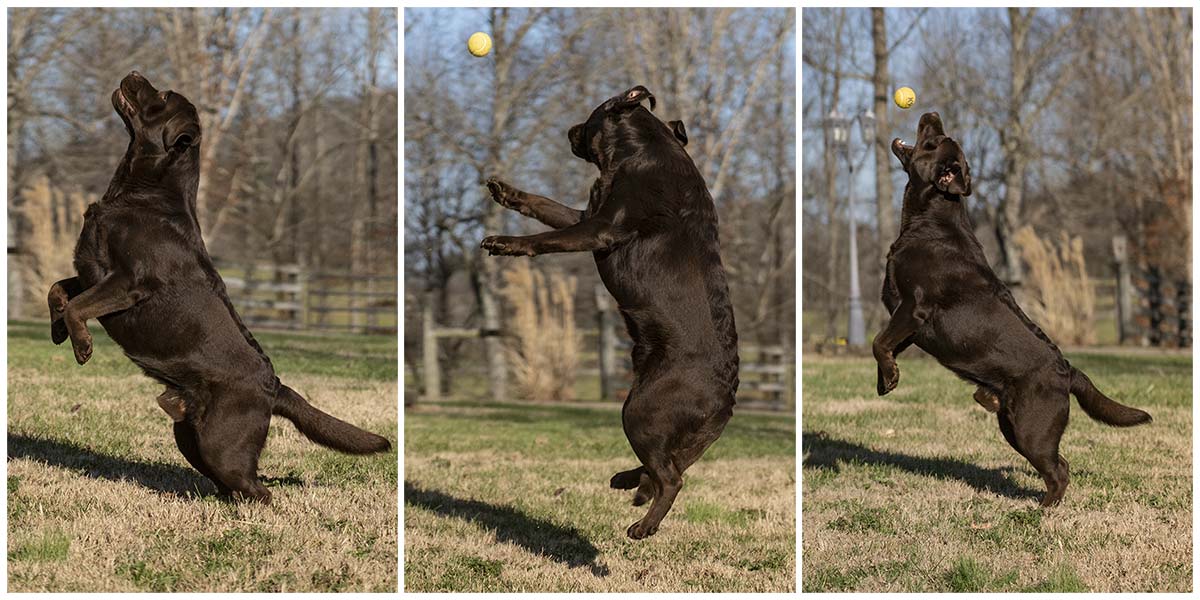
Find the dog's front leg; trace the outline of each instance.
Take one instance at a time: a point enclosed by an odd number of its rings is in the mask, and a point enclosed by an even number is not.
[[[147,297],[148,293],[142,287],[133,285],[126,278],[111,273],[94,286],[84,291],[68,302],[63,312],[63,320],[71,340],[76,360],[81,365],[87,362],[92,352],[92,338],[85,321],[130,308]]]
[[[492,255],[531,256],[550,253],[595,251],[611,249],[627,240],[632,235],[620,227],[600,217],[594,217],[555,231],[527,236],[490,236],[484,239],[480,246]]]
[[[872,345],[873,354],[877,364],[877,394],[882,396],[893,390],[899,382],[899,369],[894,357],[897,350],[907,346],[906,342],[924,322],[927,313],[914,302],[906,300],[901,302],[885,327],[875,338]]]
[[[583,217],[583,211],[573,209],[551,199],[519,190],[512,186],[496,179],[492,178],[485,182],[493,200],[502,206],[516,211],[525,216],[533,218],[552,228],[560,229],[579,223]]]
[[[50,289],[47,296],[51,325],[51,338],[54,344],[60,344],[68,338],[68,331],[64,319],[64,312],[69,301],[83,292],[83,285],[76,276],[56,282]]]

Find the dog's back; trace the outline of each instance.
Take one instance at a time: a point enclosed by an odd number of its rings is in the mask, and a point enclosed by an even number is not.
[[[635,237],[615,250],[593,253],[602,279],[617,302],[634,343],[634,371],[640,373],[656,370],[655,362],[684,363],[703,363],[712,368],[712,382],[724,388],[730,405],[737,386],[737,335],[727,282],[721,258],[716,210],[702,176],[684,149],[670,139],[670,132],[646,112],[646,116],[655,122],[638,123],[638,127],[654,131],[661,128],[661,136],[645,136],[636,156],[625,159],[611,176],[611,189],[603,201],[621,203],[626,211],[643,212]]]

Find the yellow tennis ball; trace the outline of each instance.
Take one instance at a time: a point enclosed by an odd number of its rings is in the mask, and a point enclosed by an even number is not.
[[[490,51],[492,47],[492,41],[489,35],[483,32],[476,32],[469,37],[467,44],[469,52],[476,57],[482,57],[487,55]]]
[[[902,109],[907,109],[913,106],[915,102],[915,92],[909,87],[901,87],[894,92],[894,101],[896,105]]]

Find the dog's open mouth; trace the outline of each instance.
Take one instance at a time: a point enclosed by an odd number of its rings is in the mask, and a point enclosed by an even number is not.
[[[136,111],[134,105],[129,100],[125,94],[123,87],[118,87],[116,91],[116,98],[118,105],[118,110],[128,116],[132,116]]]
[[[937,184],[943,189],[949,186],[959,174],[959,167],[951,165],[943,169],[937,179]]]

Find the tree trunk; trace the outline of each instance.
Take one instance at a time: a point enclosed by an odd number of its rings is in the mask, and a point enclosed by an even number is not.
[[[1013,236],[1020,227],[1026,162],[1022,154],[1025,143],[1022,103],[1030,76],[1026,44],[1035,9],[1031,8],[1023,15],[1020,8],[1008,8],[1010,31],[1010,92],[1008,96],[1007,116],[1005,125],[1001,132],[1001,141],[1005,156],[1003,181],[1006,188],[998,211],[997,235],[1002,260],[1000,277],[1011,284],[1019,286],[1024,276],[1019,252],[1014,243]]]
[[[499,335],[502,329],[502,319],[499,298],[501,285],[500,262],[479,249],[476,263],[480,271],[480,285],[476,288],[485,332],[484,343],[488,369],[489,389],[494,400],[507,400],[508,371],[503,340]],[[492,119],[488,138],[487,159],[485,163],[487,169],[499,169],[501,160],[500,142],[507,134],[506,125],[511,83],[508,77],[512,57],[509,53],[498,52],[494,61],[494,92],[491,97]],[[486,214],[483,220],[483,231],[488,232],[501,232],[503,227],[503,215],[499,205],[485,197],[481,200],[486,203]],[[504,47],[508,9],[492,9],[491,22],[497,45]],[[489,173],[480,173],[480,179],[487,177]]]
[[[890,245],[896,237],[893,201],[893,189],[891,177],[890,134],[891,130],[888,117],[889,83],[889,59],[885,12],[883,8],[871,8],[874,54],[874,67],[873,80],[874,94],[873,109],[875,116],[875,148],[876,212],[878,251],[877,256],[881,270],[886,267],[886,258]]]

